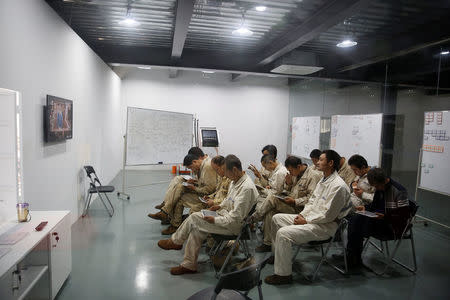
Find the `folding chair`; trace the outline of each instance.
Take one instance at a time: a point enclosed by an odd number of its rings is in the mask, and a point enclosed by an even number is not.
[[[260,277],[261,271],[267,263],[269,255],[260,262],[244,268],[240,270],[221,275],[218,282],[215,287],[210,287],[202,290],[189,297],[188,300],[224,299],[235,300],[249,299],[248,294],[250,290],[257,286],[260,300],[263,300],[262,287],[261,289],[262,281]]]
[[[102,185],[93,167],[91,166],[84,166],[84,168],[90,181],[90,186],[86,193],[85,199],[86,199],[82,217],[86,215],[88,210],[91,203],[92,195],[97,193],[99,197],[105,208],[110,216],[111,218],[114,213],[114,208],[107,194],[107,193],[111,193],[115,190],[114,186],[106,186]],[[106,204],[103,196],[105,196],[109,206],[109,208]],[[87,198],[87,194],[89,195]]]
[[[250,228],[250,217],[255,210],[256,204],[250,211],[246,218],[242,227],[238,235],[225,235],[213,234],[211,235],[215,242],[209,253],[210,257],[214,256],[221,252],[225,245],[227,245],[229,241],[235,241],[233,245],[219,271],[214,267],[216,274],[216,278],[219,278],[222,274],[225,268],[232,256],[238,244],[240,245],[244,254],[247,258],[251,257],[247,241],[252,239]]]
[[[407,221],[406,225],[400,237],[401,238],[396,238],[393,233],[377,234],[372,235],[366,239],[363,250],[363,254],[368,247],[369,244],[383,254],[385,259],[385,266],[383,272],[378,272],[369,267],[374,273],[380,276],[384,275],[393,262],[404,268],[409,271],[415,274],[417,270],[416,254],[412,227],[415,216],[419,207],[415,201],[409,199],[410,212],[410,216]],[[411,250],[412,254],[413,266],[408,266],[395,258],[395,256],[403,240],[410,240]],[[394,251],[390,254],[389,245],[389,241],[395,242],[395,246]],[[371,237],[380,241],[380,247],[371,241]]]
[[[341,241],[348,224],[348,221],[343,217],[339,222],[338,227],[334,236],[328,239],[320,241],[312,241],[308,242],[308,245],[315,246],[320,246],[321,252],[321,259],[317,266],[316,266],[310,279],[312,281],[314,281],[323,263],[326,263],[345,276],[348,272],[347,258],[345,245],[342,245],[344,257],[344,269],[329,261],[327,257],[329,251],[332,243],[340,242]],[[294,263],[297,256],[302,246],[303,245],[298,245],[297,249],[293,257],[292,262]],[[324,252],[323,245],[328,244]]]

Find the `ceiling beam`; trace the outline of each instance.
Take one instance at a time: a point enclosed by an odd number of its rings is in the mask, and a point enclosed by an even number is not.
[[[176,15],[174,25],[174,30],[172,47],[171,58],[172,60],[176,60],[180,59],[183,51],[184,46],[188,31],[189,24],[191,19],[194,7],[195,0],[178,0],[176,6]]]
[[[272,62],[287,53],[297,48],[303,44],[313,39],[323,32],[357,13],[368,6],[371,0],[332,0],[320,9],[317,12],[295,28],[290,30],[286,33],[272,42],[270,46],[263,50],[262,59],[259,61],[258,66],[265,65]]]

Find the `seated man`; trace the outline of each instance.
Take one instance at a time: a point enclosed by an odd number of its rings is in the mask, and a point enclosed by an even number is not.
[[[207,200],[207,206],[210,207],[217,205],[220,205],[227,195],[229,186],[232,181],[225,176],[225,159],[222,155],[218,155],[211,160],[211,166],[216,172],[219,178],[217,183],[216,190],[211,194],[204,197],[205,200]]]
[[[347,186],[351,186],[350,185],[355,179],[356,175],[352,169],[351,169],[346,160],[345,157],[341,157],[339,164],[338,175],[343,179]]]
[[[351,267],[356,267],[362,264],[361,255],[363,248],[363,239],[373,234],[384,234],[389,235],[393,238],[400,237],[410,217],[409,201],[406,189],[401,185],[385,175],[384,171],[379,168],[373,168],[367,172],[368,181],[376,190],[372,202],[365,206],[357,207],[357,210],[365,210],[375,212],[379,218],[370,218],[363,215],[355,214],[351,216],[348,227],[348,242],[347,246],[348,264]]]
[[[174,190],[177,185],[185,181],[183,177],[184,176],[179,175],[174,177],[171,181],[169,185],[166,193],[165,198],[162,203],[154,207],[157,209],[161,209],[164,205],[164,202],[166,198],[170,198],[173,193]],[[188,154],[192,154],[203,158],[206,159],[207,157],[202,150],[198,147],[191,147],[188,152]]]
[[[318,149],[313,149],[310,154],[310,158],[313,163],[313,167],[312,165],[313,170],[318,170],[317,167],[317,163],[318,165],[319,158],[322,152]]]
[[[322,176],[321,172],[315,171],[314,172],[313,167],[308,167],[305,163],[304,165],[299,157],[291,156],[285,160],[285,165],[289,172],[286,176],[284,188],[290,193],[283,199],[277,198],[276,193],[270,193],[263,205],[252,216],[255,221],[258,221],[263,218],[264,219],[263,228],[264,239],[263,240],[263,244],[255,248],[256,252],[271,252],[272,235],[272,217],[278,213],[297,214],[301,212],[305,206]]]
[[[203,216],[202,212],[197,212],[190,215],[170,239],[162,240],[158,241],[158,246],[165,250],[181,250],[185,241],[187,241],[185,249],[184,259],[180,266],[171,268],[171,275],[180,275],[188,273],[195,273],[197,270],[197,260],[199,251],[203,242],[209,234],[234,235],[238,235],[243,225],[243,222],[256,202],[257,192],[256,188],[250,177],[242,171],[242,166],[240,161],[235,155],[228,155],[225,159],[225,176],[232,180],[226,200],[223,201],[220,206],[214,206],[209,209],[217,212],[217,216]]]
[[[265,169],[263,165],[259,171],[258,171],[256,167],[253,165],[251,163],[248,169],[253,172],[256,178],[255,179],[255,184],[258,184],[263,186],[265,185],[261,183],[261,180],[268,180],[271,174],[271,172],[266,169]],[[277,158],[277,150],[276,146],[272,145],[267,145],[262,149],[261,153],[262,151],[263,156],[269,154],[276,158]]]
[[[194,184],[188,184],[185,186],[181,184],[177,185],[172,196],[167,198],[160,212],[148,215],[154,219],[161,220],[170,219],[170,226],[166,229],[162,231],[162,235],[169,235],[175,232],[182,222],[182,216],[184,207],[190,208],[192,212],[200,211],[205,205],[201,202],[199,198],[212,193],[215,189],[217,182],[217,175],[211,165],[211,159],[188,154],[184,159],[183,165],[190,169],[194,172],[198,174],[198,181]]]
[[[351,200],[354,207],[356,207],[370,204],[372,202],[375,190],[375,188],[370,185],[367,178],[367,174],[370,169],[367,162],[365,158],[360,155],[356,154],[351,156],[348,162],[350,167],[357,176],[354,181],[351,185]]]
[[[274,268],[275,274],[265,278],[266,284],[287,284],[292,282],[292,244],[304,244],[311,241],[326,240],[334,235],[340,219],[344,218],[351,209],[351,205],[349,188],[337,173],[340,160],[339,154],[332,150],[326,150],[321,154],[318,165],[319,170],[323,172],[323,176],[321,180],[317,185],[311,197],[303,210],[300,214],[277,214],[272,218],[273,238],[272,245],[275,251]]]

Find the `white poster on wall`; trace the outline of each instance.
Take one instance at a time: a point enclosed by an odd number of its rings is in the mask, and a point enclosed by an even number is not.
[[[435,111],[433,112],[425,112],[422,152],[420,183],[419,187],[441,193],[450,194],[450,113],[447,111]]]
[[[292,154],[300,157],[309,158],[310,152],[314,149],[318,149],[320,142],[320,116],[312,116],[310,117],[294,117],[292,123]]]
[[[355,154],[361,154],[368,162],[369,166],[380,166],[381,142],[382,120],[382,114],[367,114],[365,115],[336,115],[331,117],[331,133],[330,148],[334,150],[344,157],[348,158]]]

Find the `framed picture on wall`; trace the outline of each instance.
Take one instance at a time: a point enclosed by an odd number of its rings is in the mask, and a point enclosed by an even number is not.
[[[218,134],[216,128],[202,128],[200,129],[201,131],[202,147],[219,147],[219,143]]]
[[[45,138],[46,142],[53,142],[64,141],[72,138],[73,132],[73,101],[49,95],[47,95],[47,104],[45,112],[45,122],[44,126],[45,130]]]

